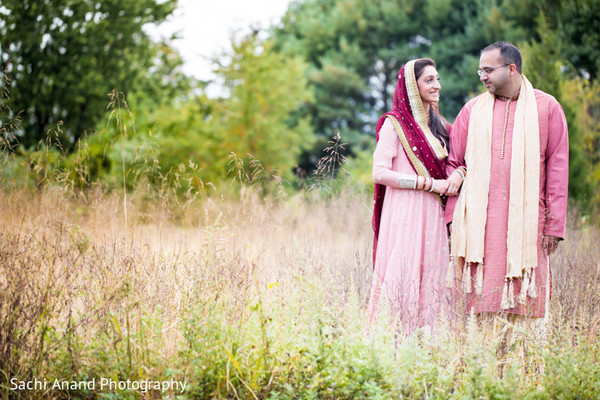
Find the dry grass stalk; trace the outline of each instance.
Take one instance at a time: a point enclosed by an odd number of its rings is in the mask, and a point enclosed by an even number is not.
[[[231,348],[225,381],[219,393],[242,391],[260,397],[282,380],[293,378],[296,365],[289,361],[307,356],[300,351],[285,361],[279,357],[296,346],[288,339],[276,336],[275,332],[298,328],[296,336],[323,352],[344,334],[361,344],[364,327],[360,327],[371,282],[371,254],[370,199],[347,192],[326,201],[308,201],[300,194],[281,201],[264,200],[257,191],[244,186],[236,199],[210,197],[187,204],[187,224],[174,224],[168,209],[141,207],[129,197],[130,222],[125,224],[123,206],[117,194],[108,195],[98,187],[81,196],[64,196],[64,192],[49,187],[34,193],[25,190],[1,193],[0,264],[0,321],[3,327],[0,339],[0,369],[11,376],[33,377],[40,373],[57,373],[57,366],[66,359],[70,365],[61,367],[64,374],[108,374],[111,362],[104,362],[98,371],[94,357],[111,357],[125,377],[139,377],[139,369],[143,366],[146,376],[159,376],[169,363],[186,365],[182,355],[187,345],[203,342],[188,328],[203,329],[224,309],[223,324],[243,331],[256,315],[260,367],[245,367],[239,353],[251,350]],[[596,228],[570,223],[568,237],[553,259],[554,287],[550,344],[567,335],[576,350],[581,337],[597,338],[600,300],[599,244]],[[503,332],[478,328],[472,321],[457,330],[449,330],[444,340],[455,353],[439,360],[455,371],[454,386],[462,391],[464,371],[470,371],[472,360],[483,357],[486,373],[494,374],[496,357],[487,350],[499,347]],[[403,363],[410,352],[404,339],[396,336],[395,362]],[[527,354],[511,352],[509,361],[522,365],[529,363]],[[541,380],[539,373],[529,372],[525,380],[533,384]],[[95,343],[110,343],[110,348],[93,350]],[[446,354],[433,342],[424,342],[425,349],[431,346]],[[296,310],[289,316],[284,310]]]

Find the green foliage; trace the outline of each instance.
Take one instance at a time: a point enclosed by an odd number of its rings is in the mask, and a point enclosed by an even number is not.
[[[232,41],[232,49],[215,61],[215,71],[227,94],[209,100],[201,87],[191,90],[195,83],[180,72],[181,57],[166,43],[152,43],[141,26],[159,23],[172,13],[176,1],[138,0],[127,2],[106,1],[30,0],[25,2],[5,1],[0,8],[1,62],[12,61],[2,78],[2,103],[0,107],[2,162],[2,180],[5,186],[27,181],[38,187],[53,182],[82,189],[98,182],[110,188],[121,187],[126,191],[143,186],[187,196],[206,195],[227,178],[263,186],[264,194],[282,189],[281,183],[296,179],[295,188],[316,184],[333,191],[326,179],[303,180],[312,174],[323,175],[318,169],[329,141],[339,133],[347,145],[339,154],[347,159],[347,171],[368,186],[375,120],[390,107],[399,68],[409,59],[428,56],[436,60],[442,80],[441,113],[451,121],[468,99],[483,89],[475,73],[481,48],[496,40],[507,40],[517,44],[525,56],[524,71],[535,86],[555,96],[563,106],[570,127],[570,196],[591,205],[600,203],[595,189],[598,185],[598,119],[596,103],[599,37],[595,29],[599,1],[435,0],[308,0],[291,2],[284,18],[265,40],[256,33]],[[128,106],[104,111],[111,92],[126,95]]]
[[[215,104],[208,123],[213,133],[217,138],[216,158],[223,161],[231,152],[240,157],[250,154],[261,162],[266,171],[278,170],[283,178],[290,179],[300,151],[312,145],[313,139],[309,118],[294,115],[298,110],[310,103],[312,99],[305,76],[306,65],[299,57],[287,57],[274,49],[271,41],[262,42],[255,33],[233,44],[233,52],[227,64],[221,64],[217,72],[224,80],[225,87],[229,90],[229,97]]]
[[[359,151],[354,157],[348,159],[348,165],[347,170],[352,179],[357,185],[361,185],[365,188],[368,188],[371,193],[374,182],[372,176],[373,153],[370,149]],[[372,144],[372,148],[376,147]]]
[[[45,154],[56,154],[61,160],[41,160],[38,153],[21,148],[26,159],[40,160],[29,168],[42,171],[46,176],[60,176],[62,180],[45,178],[43,184],[52,182],[83,188],[99,182],[110,188],[122,188],[124,192],[143,186],[158,189],[157,196],[170,191],[189,197],[210,193],[214,186],[237,174],[246,177],[238,181],[262,186],[266,193],[279,192],[281,180],[290,179],[301,148],[312,145],[313,138],[307,117],[295,116],[295,112],[312,99],[303,76],[305,64],[297,59],[288,59],[273,50],[270,43],[261,43],[255,35],[242,40],[234,49],[230,63],[222,66],[218,73],[222,77],[230,92],[228,97],[212,100],[202,94],[178,100],[170,104],[144,99],[135,94],[131,96],[136,110],[131,108],[123,92],[112,91],[106,114],[97,131],[86,136],[78,141],[72,153],[63,155],[54,148],[62,130],[54,131],[53,141],[44,143]],[[232,158],[240,161],[233,169],[231,162]]]
[[[41,0],[7,0],[2,2],[0,13],[0,58],[3,63],[11,59],[11,67],[8,72],[13,78],[12,92],[13,110],[23,110],[22,128],[19,132],[19,141],[28,147],[36,144],[45,137],[46,132],[60,121],[64,121],[64,131],[60,140],[65,149],[71,149],[86,130],[94,129],[102,114],[106,104],[106,94],[116,87],[125,92],[147,89],[154,94],[159,82],[169,79],[162,74],[167,69],[155,68],[161,75],[154,75],[151,67],[156,63],[163,66],[168,58],[164,56],[165,47],[154,44],[142,28],[146,24],[158,24],[174,11],[176,0],[159,1],[153,0],[107,1]]]
[[[414,58],[430,56],[437,61],[443,81],[443,110],[451,121],[472,92],[480,86],[475,72],[480,49],[496,40],[518,41],[526,37],[516,18],[524,16],[516,14],[513,1],[496,2],[484,0],[452,1],[446,0],[410,1],[311,0],[292,3],[280,27],[274,33],[279,48],[290,54],[299,54],[312,64],[308,76],[315,93],[316,105],[311,111],[315,131],[320,135],[332,136],[339,131],[351,145],[363,148],[369,144],[359,139],[362,134],[372,132],[374,123],[380,115],[391,108],[391,99],[397,80],[398,71],[405,62]],[[527,16],[537,10],[529,7]],[[507,14],[515,18],[506,18]]]
[[[389,110],[398,71],[407,60],[419,57],[431,57],[436,60],[442,80],[441,112],[451,121],[468,99],[483,89],[476,75],[480,49],[495,41],[505,40],[515,43],[523,50],[525,71],[534,86],[554,95],[563,105],[570,126],[571,148],[570,194],[577,200],[591,199],[593,183],[588,177],[590,170],[596,170],[595,163],[589,163],[590,153],[583,150],[581,129],[591,130],[582,127],[579,109],[561,94],[563,80],[572,78],[575,72],[588,82],[583,86],[591,89],[598,69],[600,38],[596,28],[600,3],[596,0],[566,1],[471,0],[465,1],[443,0],[412,1],[307,0],[292,2],[281,24],[273,33],[278,47],[288,54],[299,55],[311,64],[307,74],[315,95],[315,104],[309,111],[313,118],[313,130],[322,137],[332,137],[339,131],[349,144],[349,154],[356,155],[363,149],[372,149],[372,143],[364,139],[364,133],[373,134],[375,122],[380,114]],[[303,156],[303,168],[309,171],[316,166],[317,156],[326,143],[325,139],[319,141],[320,147]]]
[[[355,318],[360,311],[356,297],[350,296],[348,305],[341,309],[334,306],[338,301],[328,296],[316,279],[297,277],[287,284],[272,282],[264,288],[243,285],[240,289],[243,297],[235,299],[225,292],[216,300],[206,295],[205,291],[195,293],[186,307],[186,317],[183,321],[187,350],[180,354],[183,360],[189,360],[189,373],[193,378],[191,396],[195,398],[225,397],[232,392],[243,398],[295,399],[300,398],[384,398],[392,386],[388,378],[382,375],[381,368],[391,368],[389,356],[377,351],[380,347],[378,343],[362,342],[361,318]],[[277,300],[283,292],[287,292],[286,307],[281,307]],[[230,311],[235,306],[243,308],[234,316]],[[389,340],[394,338],[383,334]]]
[[[282,27],[276,30],[274,35],[278,47],[288,54],[299,55],[312,64],[307,74],[315,94],[315,106],[310,110],[315,132],[326,137],[333,137],[338,131],[352,145],[365,146],[360,136],[369,131],[377,112],[391,103],[390,84],[395,84],[398,68],[410,57],[407,53],[416,51],[414,44],[409,43],[409,39],[415,36],[420,22],[418,7],[408,2],[376,1],[312,0],[292,3],[282,22]]]
[[[565,103],[569,106],[571,111],[569,123],[570,157],[571,157],[570,168],[570,192],[573,198],[580,200],[580,204],[587,210],[599,211],[600,203],[600,153],[600,85],[599,80],[591,82],[581,78],[574,78],[561,82],[561,96]]]
[[[469,98],[484,90],[476,74],[478,67],[480,50],[492,42],[505,40],[517,43],[525,37],[523,26],[518,19],[529,15],[536,8],[524,10],[513,1],[507,0],[503,1],[485,0],[451,1],[434,0],[426,3],[427,21],[424,25],[426,29],[421,35],[429,39],[430,44],[414,57],[431,57],[436,61],[441,79],[442,88],[440,110],[451,122]]]
[[[587,79],[588,78],[593,81],[599,78],[600,68],[600,34],[596,28],[600,23],[600,1],[596,0],[580,0],[574,1],[564,0],[558,2],[559,6],[553,9],[553,15],[555,22],[556,31],[560,38],[563,44],[563,50],[562,59],[572,65],[579,75]],[[557,2],[547,2],[550,4]]]
[[[571,337],[575,346],[574,351],[565,351],[559,340],[554,341],[551,347],[545,351],[547,373],[543,383],[545,390],[545,397],[551,399],[573,399],[598,398],[600,394],[600,365],[598,361],[600,354],[598,343],[599,337],[590,337],[564,328],[560,330],[562,335]]]
[[[555,96],[560,103],[565,113],[569,129],[569,196],[580,203],[587,213],[598,207],[600,196],[597,192],[598,182],[597,171],[600,160],[596,155],[598,147],[597,143],[600,139],[598,101],[598,82],[576,76],[577,67],[573,67],[570,61],[564,57],[565,50],[573,45],[564,40],[563,32],[550,28],[557,16],[541,14],[537,17],[536,23],[540,40],[521,45],[524,61],[524,72],[535,87]]]
[[[15,113],[11,110],[10,101],[10,91],[11,81],[6,72],[9,64],[7,63],[0,67],[0,150],[3,156],[15,147],[16,139],[14,134],[20,127],[21,113]]]

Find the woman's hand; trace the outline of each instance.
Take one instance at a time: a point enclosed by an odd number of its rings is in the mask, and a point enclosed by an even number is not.
[[[449,185],[448,180],[442,179],[438,180],[437,178],[434,182],[434,186],[432,191],[441,195],[445,194],[447,190]]]
[[[458,195],[458,191],[463,182],[463,178],[457,168],[448,178],[447,180],[448,184],[446,193],[442,193],[440,194],[445,194],[447,196],[454,196]]]

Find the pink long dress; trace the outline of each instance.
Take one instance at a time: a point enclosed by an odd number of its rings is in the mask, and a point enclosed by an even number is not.
[[[394,314],[400,318],[404,333],[409,334],[419,327],[428,325],[433,328],[437,323],[442,308],[449,305],[449,291],[445,286],[445,277],[449,262],[448,238],[442,205],[434,194],[420,190],[400,189],[397,183],[398,173],[417,175],[405,153],[392,123],[387,118],[380,131],[380,135],[374,155],[373,176],[375,182],[387,186],[383,205],[373,280],[369,305],[369,315],[371,324],[375,321],[382,294],[387,296]]]

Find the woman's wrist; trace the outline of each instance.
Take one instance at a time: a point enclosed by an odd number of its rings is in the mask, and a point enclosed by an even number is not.
[[[427,177],[423,177],[424,184],[423,185],[421,189],[421,190],[426,191],[430,191],[430,190],[432,187],[433,183],[431,178]]]
[[[430,177],[421,176],[417,176],[414,189],[417,190],[432,192],[435,190],[435,179],[434,179]]]

